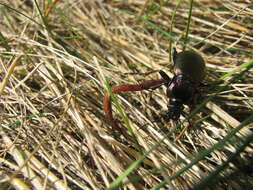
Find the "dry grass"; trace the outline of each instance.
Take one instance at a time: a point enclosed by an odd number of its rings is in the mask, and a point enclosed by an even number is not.
[[[253,9],[251,1],[220,1],[196,0],[193,7],[188,46],[200,52],[206,60],[208,72],[205,82],[213,82],[224,76],[224,84],[228,84],[192,118],[191,124],[183,119],[189,112],[187,106],[181,120],[184,125],[175,127],[175,123],[163,121],[160,117],[168,102],[164,89],[122,94],[118,96],[121,104],[135,132],[136,140],[130,137],[114,136],[110,127],[106,122],[103,114],[102,101],[105,91],[104,78],[110,78],[110,85],[127,83],[134,84],[146,79],[157,79],[160,75],[154,74],[146,76],[138,74],[158,69],[162,69],[171,76],[170,63],[168,51],[169,43],[168,32],[173,12],[178,2],[174,1],[164,4],[160,7],[153,1],[136,0],[130,1],[119,0],[69,1],[39,1],[40,13],[34,1],[4,1],[8,6],[0,5],[1,54],[0,63],[2,84],[1,88],[0,135],[0,185],[5,189],[105,189],[137,159],[155,145],[160,144],[123,180],[126,184],[123,189],[148,189],[159,184],[165,189],[189,189],[214,170],[218,168],[237,150],[239,142],[247,135],[252,135],[252,119],[229,144],[216,150],[212,150],[210,154],[179,175],[175,175],[180,169],[198,157],[198,153],[203,151],[220,141],[232,130],[250,116],[252,112],[253,83],[252,69],[237,80],[230,81],[239,71],[230,76],[225,74],[240,68],[242,64],[248,62],[252,65],[253,31]],[[253,186],[252,181],[252,147],[248,146],[222,172],[216,183],[215,189],[245,189]],[[188,2],[182,2],[175,15],[173,31],[173,46],[182,49],[183,35],[187,21],[189,8]],[[207,97],[215,93],[217,86],[208,92]],[[239,170],[247,165],[247,173]],[[168,131],[172,131],[167,138],[163,138]],[[159,122],[153,122],[159,118]]]

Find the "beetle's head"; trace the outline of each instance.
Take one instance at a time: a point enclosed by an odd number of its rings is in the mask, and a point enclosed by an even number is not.
[[[180,99],[172,98],[171,98],[169,103],[168,106],[168,113],[166,115],[166,119],[178,120],[183,109],[183,104],[181,100]]]

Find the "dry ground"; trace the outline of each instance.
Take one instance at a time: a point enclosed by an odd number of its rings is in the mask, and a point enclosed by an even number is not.
[[[253,189],[252,148],[252,105],[253,89],[252,69],[248,70],[252,65],[253,45],[253,8],[251,0],[235,1],[198,0],[194,1],[187,45],[200,53],[206,61],[207,69],[206,83],[210,83],[222,79],[222,83],[208,90],[204,98],[212,97],[189,122],[183,118],[190,113],[186,106],[178,126],[173,122],[166,122],[161,117],[161,113],[165,111],[168,102],[164,87],[154,91],[119,94],[118,99],[133,128],[135,138],[130,134],[126,136],[115,135],[105,120],[102,105],[103,96],[106,91],[104,79],[109,79],[111,86],[125,83],[136,84],[146,79],[158,79],[159,75],[154,73],[147,76],[140,73],[161,69],[172,76],[169,42],[180,51],[184,44],[184,34],[189,13],[189,1],[182,1],[181,7],[176,8],[179,1],[117,0],[36,1],[22,0],[2,0],[0,7],[0,66],[1,70],[0,113],[1,124],[0,129],[0,189],[106,189],[120,175],[127,174],[126,170],[132,163],[136,163],[124,179],[125,185],[120,189],[189,189],[201,184],[213,176],[216,181],[209,184],[209,188],[220,189]],[[171,25],[172,16],[175,12],[172,36],[168,32]],[[114,106],[114,114],[119,123],[122,120]],[[121,128],[127,128],[122,121]],[[241,127],[240,133],[235,131]],[[139,159],[142,163],[134,162]]]

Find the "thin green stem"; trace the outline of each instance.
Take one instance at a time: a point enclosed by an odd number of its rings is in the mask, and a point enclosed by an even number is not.
[[[185,33],[184,42],[186,45],[188,41],[188,37],[190,25],[192,13],[193,4],[193,0],[191,0],[190,3],[189,13],[188,18],[186,29]],[[187,46],[184,46],[183,49],[183,51],[185,51],[185,47]]]
[[[174,10],[171,18],[171,21],[169,29],[169,35],[172,36],[174,35],[172,35],[173,31],[173,27],[176,13],[181,4],[183,0],[179,0],[177,5]],[[172,57],[172,47],[173,39],[171,38],[169,38],[169,51],[168,49],[169,53],[169,59],[171,63]]]

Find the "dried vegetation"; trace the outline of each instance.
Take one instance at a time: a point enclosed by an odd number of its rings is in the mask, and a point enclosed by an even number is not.
[[[190,124],[183,118],[190,112],[186,106],[181,120],[183,124],[175,129],[175,123],[162,121],[161,114],[165,109],[168,101],[163,88],[153,91],[119,94],[119,100],[134,130],[135,139],[130,136],[114,136],[111,128],[105,121],[102,106],[102,101],[105,91],[104,78],[109,78],[111,86],[126,83],[135,84],[147,79],[156,79],[160,76],[155,73],[147,76],[138,74],[158,69],[162,69],[171,76],[172,72],[169,56],[169,39],[168,31],[171,24],[171,19],[178,1],[119,0],[61,1],[36,1],[28,1],[14,0],[16,1],[1,1],[0,10],[0,29],[1,39],[0,56],[1,80],[0,117],[1,121],[0,134],[0,186],[6,189],[102,189],[108,188],[112,181],[145,152],[160,143],[123,181],[126,183],[122,189],[148,189],[159,184],[165,189],[189,189],[221,166],[235,152],[246,136],[252,136],[252,126],[251,122],[236,134],[229,144],[216,150],[212,150],[210,154],[190,168],[178,173],[185,165],[195,159],[199,152],[207,149],[223,139],[230,131],[239,125],[252,114],[253,80],[252,69],[236,80],[228,81],[239,72],[242,64],[248,62],[252,65],[253,31],[253,8],[251,0],[237,1],[218,1],[196,0],[193,5],[188,44],[192,48],[201,53],[206,61],[208,72],[205,82],[213,82],[222,77],[228,85],[203,107],[191,120]],[[245,189],[252,186],[252,147],[247,144],[237,157],[222,170],[216,184],[215,189]],[[173,46],[182,51],[183,37],[190,5],[184,0],[176,12],[173,28]],[[210,97],[219,86],[215,86],[205,96]],[[168,131],[172,132],[161,142]],[[115,108],[115,118],[120,118]],[[242,168],[247,168],[247,172],[243,172]],[[234,75],[223,75],[230,72]],[[122,128],[126,127],[122,122]]]

